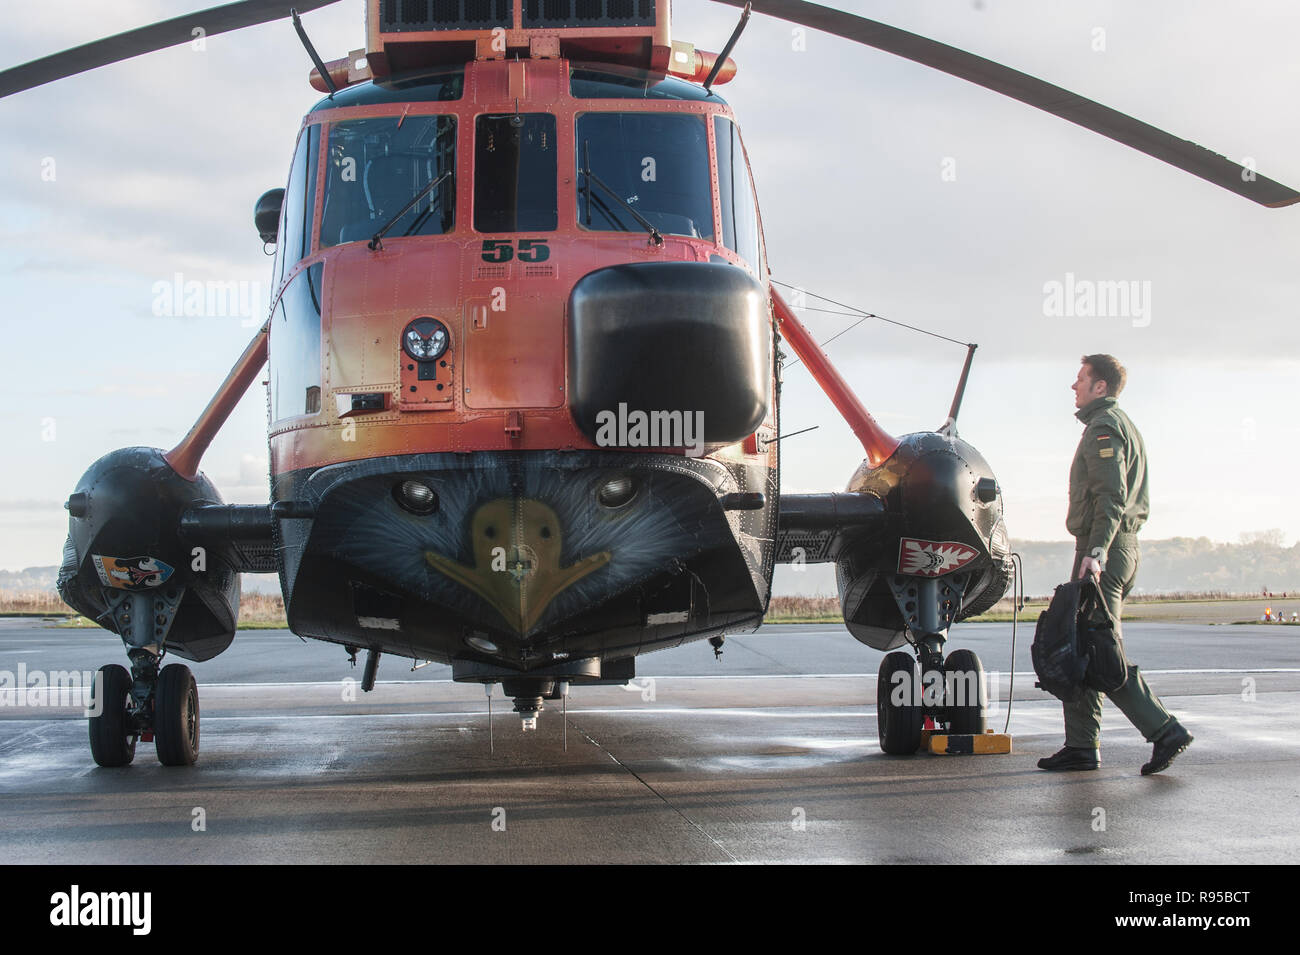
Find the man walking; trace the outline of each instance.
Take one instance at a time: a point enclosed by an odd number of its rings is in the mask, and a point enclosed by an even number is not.
[[[1119,632],[1123,602],[1133,587],[1139,563],[1137,534],[1150,513],[1145,447],[1139,431],[1115,402],[1126,381],[1126,370],[1111,355],[1085,355],[1074,386],[1076,417],[1086,425],[1070,471],[1067,528],[1077,541],[1072,577],[1094,576]],[[1153,746],[1152,759],[1140,769],[1143,776],[1163,771],[1194,739],[1165,708],[1147,685],[1137,666],[1129,663],[1126,683],[1107,695]],[[1098,768],[1102,708],[1100,693],[1087,687],[1077,701],[1063,704],[1067,744],[1058,752],[1037,762],[1042,770],[1092,770]]]

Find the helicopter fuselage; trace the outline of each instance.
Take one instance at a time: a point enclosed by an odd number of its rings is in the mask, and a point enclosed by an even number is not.
[[[269,440],[276,549],[290,627],[301,635],[457,666],[464,673],[560,669],[591,678],[640,652],[758,624],[766,608],[774,562],[778,496],[778,393],[774,333],[756,202],[734,119],[723,100],[688,82],[611,67],[535,59],[478,61],[427,75],[349,88],[320,103],[304,120],[282,207],[269,331]]]

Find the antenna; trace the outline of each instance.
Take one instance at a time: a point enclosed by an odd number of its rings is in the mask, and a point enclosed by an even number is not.
[[[711,93],[711,87],[744,29],[751,14],[751,4],[746,1],[740,20],[723,49],[714,62],[713,66],[703,84],[704,90]]]
[[[329,98],[332,99],[338,88],[328,69],[320,58],[303,27],[296,9],[291,9],[291,15],[294,28],[307,51],[318,72],[329,89]]]
[[[957,387],[952,402],[947,420],[938,430],[941,434],[956,437],[956,421],[964,393],[977,344],[971,342],[967,347],[967,354]]]

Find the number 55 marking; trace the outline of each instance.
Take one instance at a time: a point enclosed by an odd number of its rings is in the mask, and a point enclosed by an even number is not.
[[[518,243],[518,257],[520,261],[531,262],[543,262],[549,259],[550,250],[544,239],[520,239]]]
[[[515,257],[515,250],[511,240],[490,240],[483,240],[481,257],[483,261],[496,264],[506,263]],[[519,239],[518,244],[518,257],[520,261],[532,263],[543,262],[549,259],[550,251],[545,239]]]

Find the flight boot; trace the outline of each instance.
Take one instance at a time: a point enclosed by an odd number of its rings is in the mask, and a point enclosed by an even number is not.
[[[1053,755],[1039,760],[1037,765],[1041,769],[1053,771],[1076,770],[1095,770],[1099,768],[1100,762],[1099,749],[1087,747],[1072,747],[1068,745]]]
[[[1143,776],[1159,773],[1168,767],[1176,757],[1188,748],[1195,738],[1175,719],[1168,729],[1154,741],[1152,759],[1140,768]]]

